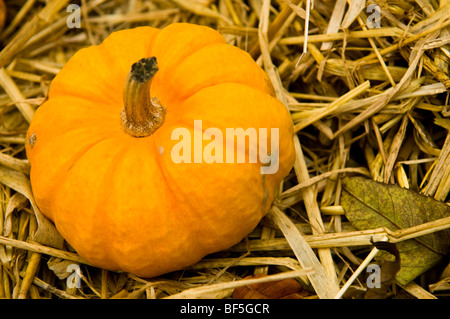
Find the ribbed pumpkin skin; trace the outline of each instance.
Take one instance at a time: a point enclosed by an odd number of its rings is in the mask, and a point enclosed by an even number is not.
[[[207,254],[229,248],[253,230],[270,206],[275,188],[289,172],[294,162],[293,128],[289,114],[282,103],[273,97],[273,90],[265,74],[246,52],[227,44],[219,33],[210,28],[188,24],[173,24],[161,30],[143,27],[112,33],[102,44],[80,50],[68,62],[51,83],[48,100],[39,107],[28,131],[27,155],[31,165],[31,183],[36,202],[43,213],[54,222],[60,233],[82,258],[101,268],[126,271],[142,277],[153,277],[194,264]],[[171,156],[172,147],[180,141],[171,139],[172,130],[182,127],[188,128],[193,136],[193,120],[202,120],[203,130],[209,127],[219,128],[224,134],[227,128],[279,128],[279,168],[277,174],[261,175],[259,163],[174,163]],[[153,80],[150,91],[167,110],[165,122],[153,135],[143,138],[134,138],[124,132],[120,124],[120,116],[123,106],[123,87],[132,64],[142,58],[151,56],[157,57],[159,69]]]

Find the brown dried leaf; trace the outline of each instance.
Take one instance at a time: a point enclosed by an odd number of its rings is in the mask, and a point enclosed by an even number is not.
[[[235,299],[302,299],[310,294],[309,292],[303,289],[303,288],[296,280],[292,278],[282,280],[265,282],[241,287],[236,288],[233,293],[232,297]],[[245,279],[251,279],[264,277],[266,275],[252,275],[244,278]]]
[[[69,260],[65,260],[61,258],[51,257],[50,258],[47,263],[48,268],[53,271],[53,272],[58,278],[62,280],[67,278],[70,274],[71,275],[72,271],[69,271],[69,266],[74,265],[79,265],[79,264]]]
[[[22,173],[1,165],[0,166],[0,182],[26,197],[30,202],[36,217],[38,224],[38,230],[33,234],[33,240],[45,245],[57,248],[62,248],[63,244],[63,239],[51,221],[44,217],[35,203],[29,179]]]
[[[12,228],[12,213],[17,210],[18,211],[24,208],[28,205],[29,201],[25,196],[20,193],[15,193],[10,199],[8,202],[5,213],[4,222],[3,236],[8,236],[11,234]]]

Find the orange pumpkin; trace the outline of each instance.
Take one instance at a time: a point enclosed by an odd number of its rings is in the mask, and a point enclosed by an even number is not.
[[[52,81],[47,101],[39,107],[28,130],[26,151],[31,165],[31,181],[36,203],[70,245],[86,260],[101,268],[130,272],[142,277],[152,277],[192,265],[208,254],[228,248],[243,239],[258,223],[270,207],[276,187],[289,172],[294,163],[293,128],[290,116],[284,105],[274,97],[273,89],[266,75],[247,53],[225,42],[219,33],[208,27],[181,23],[171,25],[161,30],[145,27],[114,32],[99,45],[82,49],[74,55]],[[263,175],[261,168],[270,164],[260,158],[255,162],[251,161],[252,148],[249,134],[244,149],[238,147],[237,137],[228,138],[227,128],[255,129],[258,134],[258,146],[268,144],[267,155],[277,154],[271,160],[277,160],[277,172]],[[245,160],[225,161],[225,155],[233,151],[236,159],[243,151]],[[278,142],[271,145],[273,128],[278,130]],[[196,158],[200,154],[210,154],[215,161]],[[193,142],[192,151],[179,146],[183,143]],[[208,130],[216,133],[199,139]],[[224,132],[222,143],[218,132]],[[222,145],[223,161],[219,160]]]

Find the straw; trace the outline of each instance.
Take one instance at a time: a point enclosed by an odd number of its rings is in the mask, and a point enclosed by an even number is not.
[[[0,298],[61,298],[66,299],[149,298],[155,299],[192,297],[231,298],[233,288],[255,282],[241,279],[251,274],[269,275],[258,282],[294,277],[308,288],[314,298],[346,297],[343,292],[358,283],[358,275],[375,253],[370,251],[371,240],[396,243],[436,233],[450,227],[449,217],[397,230],[376,227],[358,231],[350,224],[340,203],[342,176],[359,175],[415,191],[449,204],[450,178],[449,66],[450,62],[450,5],[449,1],[399,0],[394,3],[337,0],[333,2],[289,0],[277,1],[263,0],[169,0],[147,1],[81,0],[81,28],[68,29],[67,0],[18,0],[7,2],[7,18],[0,35],[0,206]],[[30,184],[30,167],[25,150],[27,129],[41,103],[47,99],[50,83],[74,53],[90,45],[99,43],[114,31],[141,26],[161,28],[175,22],[186,22],[209,26],[219,31],[228,43],[247,51],[266,73],[276,95],[290,113],[294,127],[295,165],[282,183],[266,216],[248,236],[234,246],[211,255],[185,269],[155,278],[140,278],[130,274],[96,268],[83,259],[65,242],[54,226],[41,212],[35,201]],[[440,267],[433,267],[428,274],[405,286],[397,285],[390,295],[420,298],[444,298],[449,294]],[[71,288],[61,274],[68,264],[79,264],[81,271],[80,288]],[[380,27],[371,28],[369,4],[379,5]]]

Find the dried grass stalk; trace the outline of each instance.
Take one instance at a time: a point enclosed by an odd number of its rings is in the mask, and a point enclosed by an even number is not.
[[[304,269],[309,268],[314,269],[314,273],[309,274],[308,277],[317,294],[321,298],[332,298],[338,291],[338,287],[333,280],[335,278],[330,278],[312,250],[297,228],[293,226],[292,222],[286,217],[282,211],[274,207],[271,211],[269,216],[274,222],[281,229],[300,263]]]
[[[292,275],[311,283],[318,297],[332,298],[351,276],[348,270],[358,268],[358,264],[366,258],[371,239],[380,240],[386,237],[394,243],[447,229],[450,224],[448,218],[397,231],[381,228],[357,231],[348,223],[340,203],[340,176],[356,174],[414,190],[448,203],[450,190],[450,113],[448,89],[450,85],[448,67],[450,63],[450,4],[446,1],[429,1],[425,0],[392,2],[377,1],[381,14],[380,28],[369,28],[367,6],[369,2],[339,0],[333,2],[289,0],[278,1],[202,0],[188,1],[174,0],[144,1],[86,0],[81,2],[81,29],[67,29],[67,0],[18,0],[7,1],[8,11],[7,23],[0,34],[0,184],[0,298],[142,298],[191,297],[228,298],[233,288],[246,282],[239,279],[251,272],[269,274],[269,279]],[[266,71],[279,99],[291,112],[296,134],[294,138],[297,157],[294,170],[285,180],[269,214],[246,240],[225,251],[210,256],[182,272],[147,280],[127,274],[95,269],[72,250],[63,248],[63,241],[50,222],[43,217],[35,203],[29,182],[29,167],[24,150],[26,131],[37,107],[45,100],[51,80],[78,49],[100,42],[113,31],[143,25],[161,28],[173,22],[188,22],[211,26],[223,34],[228,42],[247,51]],[[397,288],[417,298],[432,298],[445,295],[445,282],[426,282],[427,290],[413,283]],[[66,287],[64,270],[70,262],[83,267],[81,289]],[[300,272],[309,265],[314,267],[314,273]],[[43,256],[52,256],[49,265]]]

